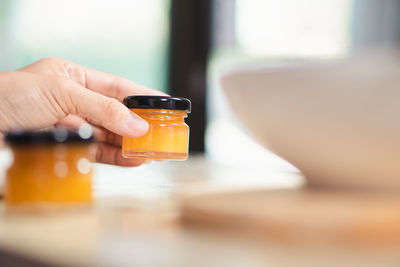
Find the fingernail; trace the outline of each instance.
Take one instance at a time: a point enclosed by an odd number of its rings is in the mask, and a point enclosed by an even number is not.
[[[146,121],[140,117],[136,114],[132,112],[127,116],[126,120],[126,124],[129,130],[136,133],[136,134],[133,135],[137,137],[144,135],[148,130],[149,125],[148,125],[147,121]]]

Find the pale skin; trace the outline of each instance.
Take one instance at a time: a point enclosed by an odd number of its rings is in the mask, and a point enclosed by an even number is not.
[[[121,103],[124,97],[131,95],[166,95],[161,92],[135,83],[121,77],[105,73],[76,64],[66,60],[55,58],[45,58],[16,71],[0,73],[0,132],[3,133],[15,130],[36,130],[61,125],[68,127],[76,128],[83,124],[88,122],[92,124],[96,143],[95,149],[96,161],[123,166],[138,166],[145,162],[139,159],[131,159],[123,158],[121,154],[121,146],[122,136],[139,137],[145,134],[148,130],[147,122],[128,109]]]

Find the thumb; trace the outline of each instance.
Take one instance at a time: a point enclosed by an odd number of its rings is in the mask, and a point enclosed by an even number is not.
[[[149,127],[148,123],[139,116],[130,110],[124,105],[116,99],[105,96],[87,89],[74,82],[70,82],[67,89],[65,90],[69,95],[69,102],[66,106],[66,111],[70,114],[75,114],[87,119],[94,124],[101,126],[119,135],[136,138],[142,136],[147,132]]]

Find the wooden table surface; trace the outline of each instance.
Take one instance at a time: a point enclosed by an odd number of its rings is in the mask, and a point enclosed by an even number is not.
[[[211,163],[200,157],[194,157],[186,162],[168,162],[152,164],[137,168],[122,168],[105,165],[96,165],[96,170],[94,187],[95,201],[92,207],[80,210],[59,213],[14,215],[7,214],[0,200],[0,266],[11,266],[15,264],[21,266],[261,266],[399,266],[400,259],[397,255],[398,248],[387,247],[378,249],[369,247],[337,246],[322,243],[314,244],[307,242],[302,243],[278,242],[267,238],[257,239],[201,227],[189,227],[181,222],[180,209],[183,200],[201,195],[218,192],[245,190],[253,188],[280,189],[290,189],[295,190],[303,184],[303,178],[298,173],[279,171],[272,171],[265,168],[252,166],[224,166]]]

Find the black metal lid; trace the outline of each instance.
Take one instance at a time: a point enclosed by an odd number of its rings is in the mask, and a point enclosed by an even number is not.
[[[160,109],[181,110],[187,113],[191,113],[191,103],[189,99],[178,97],[155,96],[143,95],[137,96],[129,96],[124,99],[123,103],[129,108],[152,109]]]
[[[79,130],[75,131],[68,130],[64,128],[57,128],[53,130],[47,131],[20,131],[10,132],[5,134],[5,140],[7,144],[14,145],[19,145],[40,144],[75,143],[88,143],[93,142],[94,138],[93,137],[91,128],[86,127],[81,127]]]

